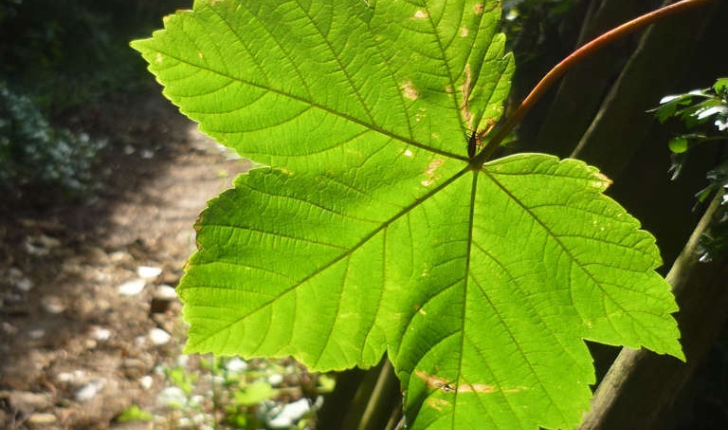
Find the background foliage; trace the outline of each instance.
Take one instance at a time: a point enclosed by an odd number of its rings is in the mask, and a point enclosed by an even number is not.
[[[728,190],[728,78],[720,78],[709,88],[695,89],[683,94],[671,95],[664,97],[659,108],[654,109],[655,116],[662,123],[671,120],[682,123],[686,131],[670,138],[669,147],[672,152],[672,180],[678,180],[691,155],[696,152],[699,146],[709,145],[717,148],[716,166],[706,172],[707,185],[696,194],[698,204],[705,204],[717,194],[724,193]],[[728,255],[728,197],[724,194],[720,207],[714,216],[715,222],[701,240],[701,261],[707,262],[724,260]]]
[[[144,72],[143,62],[128,47],[129,40],[149,31],[165,13],[188,2],[177,0],[144,1],[140,0],[125,1],[113,0],[101,2],[90,0],[55,1],[51,0],[13,0],[0,3],[0,188],[8,199],[17,199],[32,194],[32,190],[50,186],[66,198],[88,197],[97,186],[91,175],[94,163],[105,142],[78,130],[68,130],[56,125],[75,107],[91,104],[110,93],[138,89],[150,83]]]

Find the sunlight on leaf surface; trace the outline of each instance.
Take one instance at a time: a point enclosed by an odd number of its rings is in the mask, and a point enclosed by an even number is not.
[[[472,167],[466,152],[469,135],[500,119],[514,63],[504,52],[504,37],[496,32],[500,11],[498,2],[378,1],[196,0],[193,11],[179,11],[150,39],[133,42],[164,86],[164,94],[208,134],[243,155],[272,167],[253,170],[235,180],[235,187],[212,200],[197,222],[199,251],[191,258],[179,289],[190,330],[187,351],[250,356],[294,356],[315,371],[373,366],[387,352],[402,382],[410,429],[506,429],[569,428],[577,425],[589,404],[594,373],[584,339],[653,350],[683,358],[672,313],[677,310],[669,286],[653,270],[662,263],[652,237],[614,201],[602,195],[610,181],[582,162],[526,153]]]

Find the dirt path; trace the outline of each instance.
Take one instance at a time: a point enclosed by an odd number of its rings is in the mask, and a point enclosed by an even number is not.
[[[37,207],[30,205],[0,213],[0,428],[48,428],[101,429],[113,427],[112,418],[133,404],[152,409],[164,377],[154,370],[160,363],[174,359],[179,353],[184,331],[178,317],[181,306],[177,299],[169,296],[181,275],[184,262],[194,250],[193,222],[208,200],[230,185],[235,175],[246,167],[244,162],[227,159],[215,143],[201,135],[160,96],[118,97],[102,107],[69,119],[73,126],[109,137],[112,150],[98,172],[106,186],[100,197],[88,205]]]

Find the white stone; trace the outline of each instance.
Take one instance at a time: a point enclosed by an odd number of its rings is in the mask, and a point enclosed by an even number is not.
[[[149,375],[143,376],[145,377],[140,378],[139,383],[141,387],[145,390],[148,390],[152,388],[153,384],[153,377]]]
[[[44,338],[46,333],[45,330],[41,328],[37,328],[37,329],[30,330],[28,333],[28,337],[34,340],[38,340]]]
[[[27,423],[33,426],[45,426],[55,424],[57,420],[57,418],[54,414],[50,413],[34,413],[27,418]]]
[[[97,396],[103,389],[106,383],[105,379],[99,379],[91,381],[75,392],[75,399],[80,402],[85,402],[90,400]]]
[[[137,269],[137,274],[140,278],[144,278],[149,279],[158,277],[162,272],[162,268],[151,266],[139,266]]]
[[[126,296],[131,296],[138,295],[143,290],[146,285],[146,281],[143,279],[135,279],[121,284],[117,288],[118,294]]]
[[[111,334],[111,330],[101,327],[97,326],[93,326],[91,329],[91,335],[95,340],[100,341],[106,341],[110,338]]]
[[[109,254],[109,258],[111,262],[120,262],[132,260],[133,258],[128,252],[122,251],[116,251]]]
[[[286,404],[281,411],[281,412],[274,417],[267,423],[270,428],[286,428],[292,426],[307,413],[310,411],[310,404],[308,400],[304,398],[292,403]]]
[[[146,149],[143,149],[140,154],[142,159],[150,159],[154,157],[154,152],[150,150]]]
[[[15,288],[16,288],[21,291],[26,292],[30,291],[33,287],[34,285],[32,281],[28,278],[26,277],[22,277],[22,278],[15,280],[14,283]]]
[[[149,333],[149,337],[154,345],[160,346],[168,343],[171,339],[171,335],[165,331],[161,329],[157,328],[153,328]]]
[[[86,379],[86,373],[82,370],[76,370],[72,372],[61,372],[56,375],[56,379],[61,383],[80,384]]]
[[[233,373],[239,373],[247,370],[248,366],[247,362],[238,357],[234,357],[227,361],[224,367],[229,371]]]
[[[187,366],[189,362],[189,355],[184,354],[180,354],[182,355],[179,355],[175,361],[176,361],[176,365],[180,367],[187,367]]]
[[[194,408],[198,408],[202,403],[205,399],[205,397],[201,395],[194,395],[190,397],[189,401],[189,405]]]
[[[272,386],[280,385],[284,380],[284,379],[283,375],[279,374],[271,374],[267,379],[268,383]]]
[[[174,287],[164,284],[158,286],[155,290],[155,297],[165,300],[172,300],[177,298],[176,291]]]
[[[174,386],[164,388],[159,394],[157,398],[157,402],[165,406],[176,407],[180,408],[185,406],[187,402],[187,398],[185,392],[181,388]]]
[[[50,314],[60,314],[66,310],[66,306],[61,298],[56,296],[46,296],[41,299],[41,305],[44,311]]]
[[[18,290],[24,292],[28,292],[33,288],[34,284],[29,278],[25,277],[21,270],[15,267],[12,267],[7,270],[6,276],[10,284],[11,284]]]

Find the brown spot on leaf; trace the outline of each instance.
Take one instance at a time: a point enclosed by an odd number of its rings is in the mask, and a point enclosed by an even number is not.
[[[472,75],[470,66],[466,64],[464,72],[465,74],[465,79],[463,83],[461,88],[462,94],[462,102],[460,107],[462,115],[466,123],[470,123],[472,119],[473,115],[469,110],[469,106],[468,106],[470,94],[472,89]]]
[[[427,13],[427,12],[421,10],[417,10],[414,15],[413,18],[416,19],[424,19],[429,17],[429,15]]]
[[[446,392],[450,392],[455,390],[455,386],[451,385],[449,381],[444,378],[438,377],[433,375],[429,375],[426,371],[415,371],[415,375],[424,381],[429,388],[434,389],[441,389]]]
[[[426,405],[438,411],[442,411],[444,408],[452,406],[451,405],[451,403],[444,399],[438,398],[429,398],[425,401]]]
[[[505,393],[515,393],[528,390],[530,388],[521,386],[522,387],[518,387],[507,389],[502,389],[501,391]]]
[[[454,392],[461,393],[492,393],[496,391],[495,386],[484,384],[469,384],[465,383],[458,385],[447,380],[447,379],[429,374],[423,371],[416,371],[415,375],[424,381],[429,388],[441,390],[446,393]],[[521,388],[513,388],[515,389],[503,390],[503,392],[517,392],[521,390]]]
[[[613,182],[610,178],[600,172],[599,172],[595,175],[601,180],[602,180],[605,185],[605,191]]]
[[[421,185],[427,187],[433,184],[440,177],[436,173],[437,169],[445,162],[441,159],[435,159],[429,163],[425,173],[429,177],[421,182]]]
[[[474,5],[474,11],[476,15],[479,15],[483,13],[484,11],[484,7],[483,3],[478,3]]]
[[[491,393],[495,391],[494,387],[490,385],[482,384],[461,384],[457,389],[457,393],[465,393],[469,392],[478,393]]]
[[[401,89],[403,90],[403,94],[405,98],[407,98],[411,100],[415,100],[419,98],[419,94],[418,92],[411,81],[408,81],[403,84],[402,83]]]

